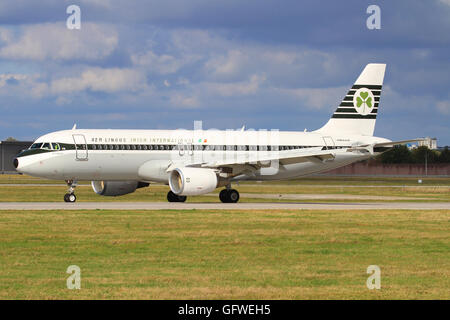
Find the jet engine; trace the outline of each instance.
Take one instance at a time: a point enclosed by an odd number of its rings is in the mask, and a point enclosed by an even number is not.
[[[127,194],[132,193],[139,188],[146,187],[150,184],[148,183],[136,181],[91,181],[91,185],[94,191],[98,194],[104,196],[119,196]]]
[[[169,181],[169,185],[172,192],[178,195],[186,196],[191,195],[199,195],[208,193],[214,191],[219,185],[219,181],[217,175],[215,171],[211,169],[197,168],[190,168],[184,167],[182,168],[177,168],[170,172]]]

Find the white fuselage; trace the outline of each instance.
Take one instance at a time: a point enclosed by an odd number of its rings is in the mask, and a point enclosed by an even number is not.
[[[54,132],[43,136],[36,140],[33,148],[27,150],[18,155],[17,171],[42,178],[65,180],[119,181],[130,180],[167,183],[169,175],[167,169],[171,166],[183,167],[195,163],[211,163],[218,159],[230,158],[250,155],[254,156],[281,153],[294,149],[305,151],[329,149],[334,155],[333,161],[308,161],[289,164],[281,164],[274,170],[247,170],[243,167],[230,176],[232,180],[266,180],[289,179],[322,172],[349,164],[353,162],[369,158],[377,154],[359,150],[349,151],[350,146],[386,142],[390,140],[369,136],[343,135],[325,136],[319,132],[284,132],[228,131],[210,130],[200,131],[178,130],[80,130],[76,129]]]

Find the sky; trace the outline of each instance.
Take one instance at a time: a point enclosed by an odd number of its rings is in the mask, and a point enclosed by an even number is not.
[[[450,145],[450,0],[415,1],[411,0],[368,1],[360,0],[332,1],[264,0],[177,0],[149,1],[81,0],[75,1],[53,0],[1,0],[0,5],[0,140],[9,137],[31,140],[51,131],[70,129],[75,122],[79,128],[146,129],[193,129],[194,120],[203,120],[203,128],[232,129],[242,128],[292,130],[316,130],[326,123],[346,93],[367,63],[386,63],[387,67],[376,126],[375,135],[395,140],[429,136],[438,138],[438,146]],[[381,29],[369,30],[366,25],[368,5],[379,5],[381,12]],[[81,12],[81,26],[79,30],[66,28],[67,6],[79,5]]]

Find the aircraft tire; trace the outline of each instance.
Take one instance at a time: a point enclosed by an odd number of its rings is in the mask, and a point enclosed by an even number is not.
[[[167,200],[170,202],[185,202],[187,198],[187,196],[182,196],[174,194],[172,191],[169,191],[167,195]]]
[[[227,194],[228,202],[231,203],[237,203],[239,200],[240,196],[238,191],[234,189],[230,189]]]
[[[64,201],[69,203],[73,203],[76,202],[76,198],[75,194],[71,193],[68,193],[64,195]]]
[[[240,196],[238,191],[234,189],[228,189],[230,190],[224,189],[219,193],[219,199],[224,203],[237,203],[239,200]]]
[[[228,190],[226,189],[222,189],[224,190],[221,190],[219,194],[219,198],[222,203],[227,203],[227,196]]]

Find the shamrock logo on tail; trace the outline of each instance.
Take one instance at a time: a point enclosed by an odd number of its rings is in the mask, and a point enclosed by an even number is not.
[[[368,108],[372,108],[372,97],[369,97],[369,93],[367,92],[360,92],[360,96],[358,97],[357,98],[357,106],[358,108],[362,106],[360,105],[363,105],[363,113],[366,113],[366,109],[365,111],[366,105]]]
[[[375,98],[371,90],[365,87],[364,87],[357,89],[353,97],[353,105],[358,114],[365,116],[371,113],[376,105]]]

